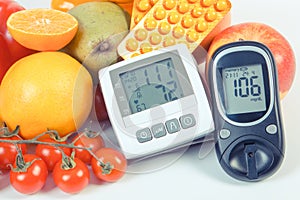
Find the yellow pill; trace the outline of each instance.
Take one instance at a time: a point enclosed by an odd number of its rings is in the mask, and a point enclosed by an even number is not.
[[[135,16],[134,19],[134,23],[137,24],[140,22],[143,17],[143,15],[139,15],[139,14]]]
[[[176,26],[173,28],[173,32],[172,32],[174,37],[178,39],[182,37],[183,35],[184,37],[185,31],[181,26]]]
[[[151,44],[147,43],[142,43],[140,47],[140,50],[141,54],[148,53],[146,52],[151,52],[153,49]]]
[[[203,13],[203,8],[199,6],[195,6],[191,11],[191,13],[192,17],[197,18],[199,18]]]
[[[217,19],[217,14],[214,10],[210,10],[206,13],[205,18],[208,22],[212,22]]]
[[[200,33],[203,32],[204,32],[208,29],[208,25],[206,21],[202,19],[200,20],[198,20],[195,26],[195,30]]]
[[[131,38],[127,40],[126,43],[126,49],[129,51],[136,51],[138,47],[138,43],[135,39]]]
[[[150,5],[153,6],[159,1],[157,0],[150,0]]]
[[[158,29],[159,33],[163,35],[165,35],[169,33],[171,29],[171,26],[168,22],[164,21],[160,23]]]
[[[155,32],[153,32],[150,36],[150,42],[152,45],[156,45],[160,43],[162,39],[162,36],[159,34]]]
[[[138,53],[133,53],[131,56],[131,58],[141,55]]]
[[[148,35],[148,32],[144,29],[137,29],[135,32],[135,37],[138,41],[142,41],[146,39]]]
[[[176,5],[176,0],[164,0],[163,5],[165,9],[169,10],[173,9]]]
[[[182,19],[181,23],[184,28],[188,28],[192,27],[194,23],[193,18],[189,15],[185,15]]]
[[[183,1],[181,1],[177,7],[178,12],[183,14],[189,11],[189,4],[187,2]]]
[[[167,36],[164,41],[163,44],[164,48],[165,47],[171,46],[176,44],[176,42],[174,38],[169,36]]]
[[[154,18],[158,20],[161,20],[165,18],[166,14],[165,8],[164,10],[162,7],[158,7],[154,12]]]
[[[211,6],[215,1],[216,0],[202,0],[201,4],[203,5],[201,6],[207,7]]]
[[[177,12],[173,11],[174,12],[170,12],[168,18],[168,22],[171,24],[175,24],[179,22],[180,18],[180,16]]]
[[[195,31],[196,30],[190,29],[187,33],[186,37],[187,41],[193,43],[191,42],[196,42],[199,38],[199,34]]]
[[[192,4],[197,2],[199,0],[188,0],[188,2]]]
[[[143,12],[147,11],[150,7],[150,4],[148,0],[140,0],[137,4],[137,9],[142,12]]]
[[[157,21],[153,18],[147,18],[144,22],[144,26],[147,30],[151,31],[155,29],[157,25]]]
[[[226,0],[219,0],[215,5],[216,10],[221,11],[223,11],[227,9],[228,7],[228,1]]]

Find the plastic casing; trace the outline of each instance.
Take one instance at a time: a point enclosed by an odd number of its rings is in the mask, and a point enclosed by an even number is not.
[[[230,176],[239,180],[248,181],[258,181],[268,177],[277,171],[284,157],[284,144],[283,127],[281,118],[280,103],[278,88],[277,69],[271,51],[264,45],[258,42],[246,41],[241,41],[228,44],[223,46],[216,50],[209,62],[209,83],[212,100],[212,108],[215,125],[216,154],[222,167]],[[226,114],[224,104],[224,94],[223,90],[221,69],[225,67],[242,66],[259,63],[263,64],[263,74],[266,93],[267,109],[265,112],[234,115],[230,116]],[[277,129],[276,133],[269,134],[266,129],[270,125],[276,125]],[[225,138],[221,136],[221,130],[229,130],[228,134]]]
[[[214,125],[212,115],[207,97],[193,57],[184,44],[180,44],[138,56],[131,59],[125,60],[103,69],[99,71],[99,75],[100,83],[109,118],[122,151],[127,159],[136,159],[154,154],[186,144],[190,143],[194,140],[203,137],[214,131]],[[117,84],[113,85],[112,75],[116,69],[120,73],[127,70],[135,68],[157,61],[157,57],[163,56],[165,53],[176,52],[177,56],[181,59],[189,80],[181,80],[192,88],[193,94],[180,99],[157,106],[150,109],[126,116],[122,116],[118,103],[116,89]],[[168,120],[173,119],[177,119],[186,114],[192,114],[196,120],[195,126],[187,129],[181,129],[178,133],[168,134],[164,137],[154,138],[150,141],[141,143],[137,141],[136,131],[146,128],[150,128],[154,125],[160,123],[164,123]],[[119,84],[119,89],[121,89]]]

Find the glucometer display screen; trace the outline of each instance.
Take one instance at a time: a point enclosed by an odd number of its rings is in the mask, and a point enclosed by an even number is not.
[[[119,74],[129,106],[132,114],[169,102],[176,100],[180,98],[184,97],[184,95],[181,84],[180,84],[174,64],[171,58],[167,58],[141,67]]]
[[[254,64],[252,65],[222,68],[223,83],[225,102],[225,106],[226,114],[230,115],[241,114],[265,111],[267,108],[266,103],[264,81],[262,68],[262,64]]]

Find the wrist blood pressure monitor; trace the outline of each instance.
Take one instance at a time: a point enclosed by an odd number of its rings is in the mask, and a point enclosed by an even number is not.
[[[133,159],[154,154],[189,143],[196,139],[203,137],[214,130],[214,126],[211,112],[205,91],[197,69],[197,66],[191,54],[184,44],[177,45],[158,50],[122,61],[99,71],[99,75],[100,83],[110,121],[115,134],[118,140],[120,147],[127,159]]]
[[[269,49],[260,43],[243,41],[229,44],[219,48],[213,55],[209,63],[209,82],[212,100],[212,107],[215,126],[216,153],[219,161],[224,170],[231,176],[237,179],[247,181],[256,181],[268,177],[276,171],[282,162],[284,153],[284,143],[283,130],[280,109],[280,103],[277,80],[277,71],[273,57]]]

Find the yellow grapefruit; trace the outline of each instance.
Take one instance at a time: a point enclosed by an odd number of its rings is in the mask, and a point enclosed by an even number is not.
[[[56,130],[63,136],[74,131],[82,125],[89,115],[92,106],[93,92],[93,88],[91,76],[85,68],[76,60],[67,54],[60,52],[40,52],[23,58],[16,62],[9,70],[2,81],[0,88],[0,115],[7,124],[10,129],[14,129],[18,125],[20,125],[20,134],[24,139],[28,139],[32,138],[48,129]]]

